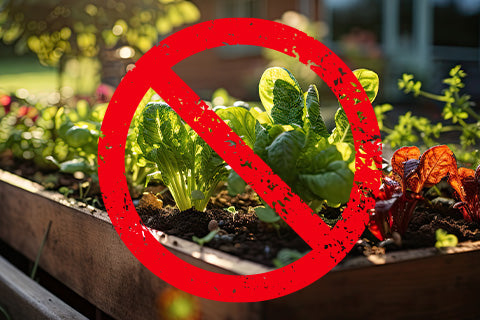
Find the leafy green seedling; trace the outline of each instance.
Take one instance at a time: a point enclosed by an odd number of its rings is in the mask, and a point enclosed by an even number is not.
[[[458,242],[458,238],[454,235],[452,234],[448,234],[446,230],[441,229],[437,229],[435,234],[436,236],[436,240],[435,247],[438,248],[449,247],[453,247],[457,246]]]
[[[290,249],[281,249],[278,253],[276,258],[272,261],[277,268],[281,268],[296,261],[297,260],[303,257],[306,253],[302,253],[296,250]]]
[[[223,209],[226,211],[227,211],[232,214],[232,220],[235,221],[235,217],[238,213],[238,212],[234,206],[230,206],[230,207]]]
[[[201,246],[202,246],[206,243],[210,242],[220,230],[221,229],[215,229],[207,234],[207,235],[201,238],[194,236],[193,235],[192,240]]]
[[[64,195],[65,198],[68,198],[69,195],[74,193],[75,192],[71,189],[65,186],[61,186],[63,187],[60,187],[58,191],[63,195]]]

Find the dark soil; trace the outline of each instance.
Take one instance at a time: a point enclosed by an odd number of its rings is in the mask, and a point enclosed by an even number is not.
[[[58,191],[61,187],[65,187],[69,189],[68,197],[73,198],[79,201],[91,204],[100,209],[104,209],[103,202],[98,182],[94,181],[89,177],[84,175],[76,176],[70,174],[58,172],[58,168],[52,163],[51,166],[40,167],[33,161],[13,159],[15,158],[7,151],[0,155],[0,168],[32,181],[39,183],[48,190],[54,190]]]
[[[304,252],[309,250],[307,244],[285,224],[280,224],[278,228],[272,225],[259,221],[252,208],[259,205],[253,192],[233,197],[229,197],[226,191],[221,191],[213,200],[206,212],[200,212],[190,209],[182,212],[170,205],[160,208],[150,201],[141,201],[137,210],[145,225],[151,228],[163,231],[169,234],[191,241],[193,236],[201,238],[205,236],[210,232],[209,225],[214,220],[220,229],[215,238],[206,245],[237,256],[273,267],[272,261],[276,256],[279,250],[286,248],[295,249]],[[224,209],[233,204],[239,213],[233,215]],[[167,203],[171,202],[168,195],[164,195],[163,200]]]
[[[425,196],[426,200],[418,203],[410,221],[407,232],[403,236],[401,240],[401,246],[394,244],[386,244],[386,247],[380,247],[376,244],[378,241],[373,235],[369,234],[368,229],[364,234],[365,238],[359,242],[349,255],[356,255],[363,254],[367,256],[373,254],[382,254],[389,251],[434,247],[436,242],[436,230],[443,229],[448,233],[456,236],[459,242],[472,241],[480,241],[480,223],[476,222],[468,222],[464,220],[460,211],[453,208],[454,203],[452,191],[443,180],[437,187],[441,192],[441,196],[428,194]]]
[[[191,241],[193,236],[201,238],[209,233],[208,227],[212,220],[216,221],[221,230],[213,240],[205,245],[249,260],[273,267],[273,260],[281,249],[288,248],[303,252],[310,250],[305,242],[284,223],[278,229],[271,225],[259,221],[253,211],[252,207],[260,205],[255,195],[251,190],[247,193],[231,198],[224,189],[213,199],[206,212],[199,212],[192,209],[182,212],[173,207],[173,201],[168,193],[163,194],[162,199],[166,205],[162,208],[145,200],[137,209],[142,220],[147,226]],[[450,199],[438,197],[418,205],[413,216],[407,232],[402,238],[402,245],[389,244],[385,246],[379,246],[377,241],[369,232],[365,230],[362,239],[347,256],[381,254],[390,251],[428,247],[433,247],[436,241],[435,232],[440,228],[456,236],[460,242],[480,240],[480,224],[466,222],[459,211],[451,207],[455,203]],[[338,209],[331,209],[323,214],[323,218],[328,222],[334,222],[339,215]],[[234,217],[224,209],[233,204],[238,211]]]
[[[446,202],[444,203],[437,203],[432,206],[421,205],[416,209],[415,213],[410,222],[409,228],[404,237],[403,248],[413,248],[434,246],[436,241],[435,235],[435,231],[439,229],[444,229],[447,233],[455,235],[460,242],[467,241],[475,241],[480,240],[480,224],[475,222],[466,222],[461,214],[458,210],[451,208],[450,204],[454,202]]]

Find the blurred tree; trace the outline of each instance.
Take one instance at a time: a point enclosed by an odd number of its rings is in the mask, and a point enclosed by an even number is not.
[[[200,14],[198,9],[192,2],[181,0],[125,0],[121,2],[113,0],[98,1],[90,0],[0,0],[0,38],[7,44],[15,44],[17,53],[22,53],[29,49],[35,53],[42,64],[56,66],[62,74],[67,58],[90,57],[99,58],[102,67],[106,63],[105,59],[111,59],[113,51],[116,58],[121,59],[131,58],[147,51],[158,41],[159,36],[169,33],[172,29],[186,23],[192,23],[199,19]]]
[[[308,88],[308,85],[314,83],[319,84],[320,78],[304,65],[299,62],[298,58],[290,57],[283,53],[269,49],[263,49],[263,55],[269,62],[269,66],[274,67],[284,67],[293,73],[303,88]],[[321,41],[326,35],[328,31],[328,27],[324,22],[318,21],[310,21],[306,16],[294,11],[287,11],[282,15],[281,19],[277,20],[279,22],[288,25],[306,33],[310,36]]]

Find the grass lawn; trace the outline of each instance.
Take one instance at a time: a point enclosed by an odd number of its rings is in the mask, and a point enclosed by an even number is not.
[[[35,57],[12,57],[6,58],[2,57],[0,60],[0,90],[4,90],[8,92],[14,92],[21,88],[27,89],[30,94],[38,95],[51,93],[57,91],[58,87],[58,76],[56,68],[42,66]],[[88,60],[81,61],[71,61],[67,64],[64,76],[63,86],[71,87],[75,93],[85,94],[92,92],[98,84],[98,74],[95,64]]]

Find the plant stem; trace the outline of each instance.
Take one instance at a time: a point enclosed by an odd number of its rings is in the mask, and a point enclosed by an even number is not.
[[[350,124],[348,124],[347,128],[346,128],[344,133],[340,141],[340,143],[342,143],[346,137],[350,129]]]
[[[0,307],[0,314],[2,314],[5,318],[7,320],[11,320],[11,318],[8,312],[1,306]]]
[[[44,247],[46,243],[47,238],[52,224],[52,221],[49,221],[48,225],[43,237],[41,244],[34,263],[30,277],[30,278],[34,280],[39,263],[40,258]]]
[[[458,131],[463,131],[463,127],[461,126],[445,126],[444,127],[443,126],[441,130],[442,134],[443,132]]]
[[[430,93],[428,92],[423,91],[419,91],[419,95],[423,96],[430,99],[442,102],[455,102],[450,99],[444,96],[439,95]]]

